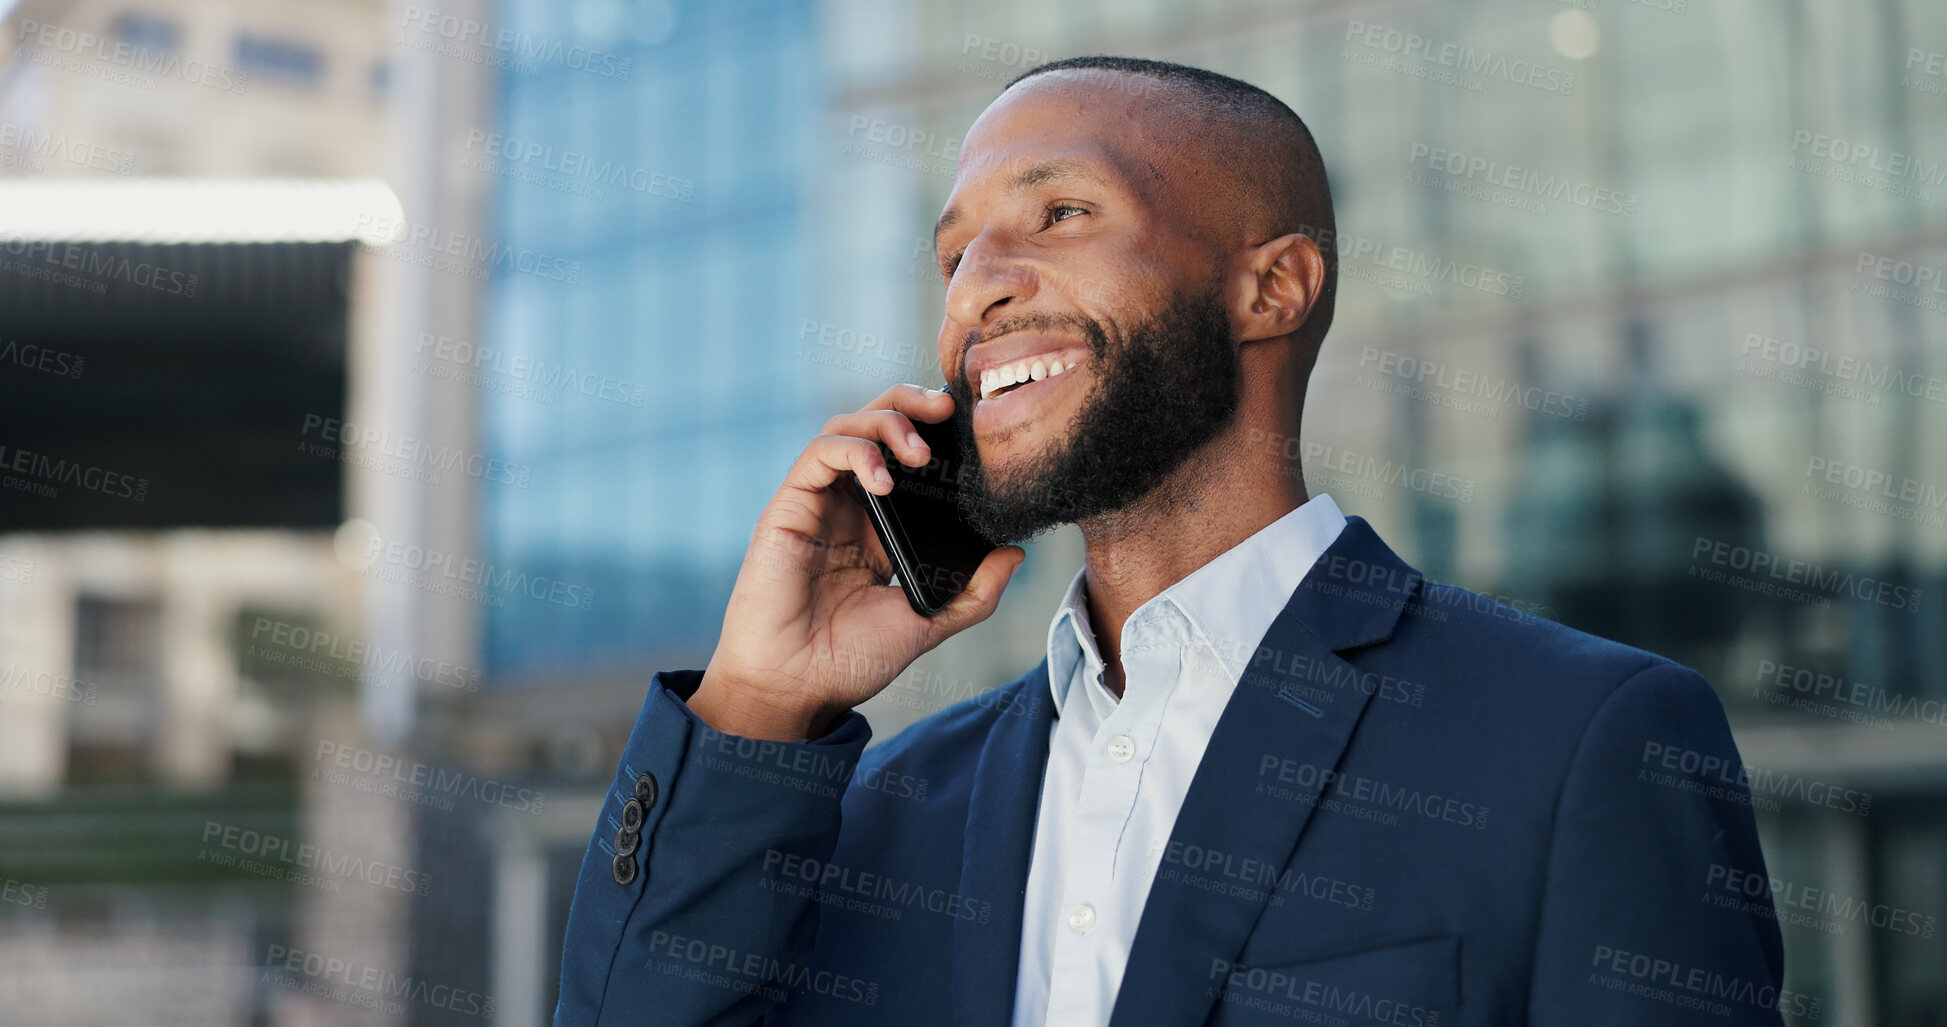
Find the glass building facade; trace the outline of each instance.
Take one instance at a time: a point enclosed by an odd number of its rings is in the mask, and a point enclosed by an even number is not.
[[[483,395],[482,440],[501,459],[533,470],[528,488],[488,491],[482,524],[483,548],[494,563],[575,586],[593,597],[585,605],[522,600],[488,613],[487,667],[508,679],[641,663],[660,653],[707,653],[756,515],[786,463],[829,414],[776,347],[796,334],[807,289],[809,191],[799,161],[821,106],[807,3],[615,4],[507,4],[501,17],[522,39],[568,42],[608,58],[572,68],[573,58],[515,66],[502,76],[496,238],[505,246],[559,260],[560,278],[509,271],[492,285],[485,337],[516,387]]]

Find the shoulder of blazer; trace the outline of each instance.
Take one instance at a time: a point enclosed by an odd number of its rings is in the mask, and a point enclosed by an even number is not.
[[[1588,698],[1600,699],[1638,673],[1659,666],[1695,674],[1693,670],[1653,652],[1607,639],[1538,615],[1516,609],[1456,586],[1429,582],[1421,590],[1419,616],[1407,618],[1418,630],[1402,631],[1398,641],[1409,650],[1424,645],[1451,661],[1467,653],[1485,664],[1495,662],[1511,671],[1505,679],[1543,682],[1557,695],[1566,687],[1586,692]]]
[[[1665,657],[1528,613],[1457,586],[1427,580],[1391,551],[1364,519],[1352,515],[1345,530],[1301,584],[1291,603],[1307,628],[1341,654],[1383,642],[1388,658],[1425,668],[1429,681],[1466,669],[1496,674],[1502,696],[1511,702],[1578,695],[1589,710],[1633,675],[1658,664],[1682,668]]]

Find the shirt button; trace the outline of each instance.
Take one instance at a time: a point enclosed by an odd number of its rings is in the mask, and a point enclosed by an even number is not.
[[[1069,927],[1078,932],[1086,932],[1092,927],[1095,921],[1095,912],[1089,904],[1082,904],[1073,909],[1068,917]]]
[[[1136,746],[1132,739],[1125,735],[1120,735],[1111,740],[1107,748],[1107,753],[1110,759],[1118,763],[1126,763],[1135,756]]]

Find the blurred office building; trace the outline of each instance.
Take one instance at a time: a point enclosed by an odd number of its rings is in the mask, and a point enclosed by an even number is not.
[[[321,741],[360,747],[359,664],[345,644],[363,637],[359,579],[334,552],[335,533],[365,492],[320,429],[355,412],[353,352],[371,343],[372,258],[360,252],[373,213],[397,209],[387,186],[386,49],[380,3],[98,2],[7,3],[0,45],[0,233],[0,353],[0,464],[0,862],[8,903],[0,907],[0,1019],[10,1023],[188,1023],[319,1022],[300,975],[270,976],[278,949],[355,953],[381,965],[401,965],[407,906],[367,883],[368,867],[404,864],[410,822],[401,804],[307,778]]]
[[[651,672],[706,664],[756,515],[810,435],[898,381],[935,385],[942,299],[930,238],[969,125],[1008,79],[1059,56],[1118,52],[1207,66],[1270,89],[1306,118],[1325,153],[1337,202],[1338,310],[1311,387],[1303,439],[1262,439],[1430,576],[1699,667],[1730,709],[1785,921],[1789,986],[1821,1003],[1798,1023],[1947,1024],[1939,917],[1947,907],[1947,335],[1940,292],[1947,127],[1946,10],[1915,0],[1856,7],[1611,3],[986,5],[882,0],[21,3],[0,25],[0,310],[0,471],[23,483],[0,489],[0,790],[0,1021],[236,1024],[546,1022],[575,871]],[[1029,670],[1083,550],[1072,527],[1039,540],[998,614],[921,659],[865,709],[878,737]]]

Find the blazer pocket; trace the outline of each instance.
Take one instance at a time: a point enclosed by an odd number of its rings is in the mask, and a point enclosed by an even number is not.
[[[1239,1027],[1258,1024],[1320,1022],[1354,1027],[1383,1024],[1399,1027],[1436,1027],[1459,1007],[1459,936],[1443,935],[1376,947],[1346,954],[1278,964],[1234,966],[1226,976],[1211,1023]]]

